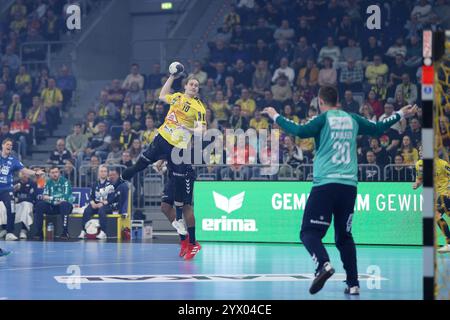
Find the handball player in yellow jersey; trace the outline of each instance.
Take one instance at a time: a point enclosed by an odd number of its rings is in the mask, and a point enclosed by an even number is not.
[[[181,153],[189,147],[192,135],[195,130],[203,130],[207,127],[205,122],[206,111],[205,107],[198,97],[199,87],[199,81],[192,77],[187,78],[184,88],[184,92],[170,93],[173,82],[185,68],[181,66],[176,73],[171,74],[162,88],[159,97],[159,99],[169,104],[170,108],[164,122],[158,129],[158,134],[148,148],[142,154],[134,165],[124,170],[121,177],[125,180],[131,180],[133,176],[159,160],[166,160],[169,173],[169,177],[172,181],[171,188],[168,192],[172,193],[175,206],[181,208],[187,225],[188,241],[185,241],[187,247],[184,251],[184,260],[191,260],[201,248],[195,238],[195,223],[192,204],[192,200],[193,182],[195,178],[195,173],[190,164],[183,163],[179,164],[174,163],[172,157],[172,153],[177,154]],[[175,221],[175,208],[168,216],[170,221],[180,234],[186,233],[183,226]]]
[[[448,162],[440,158],[435,160],[435,172],[434,181],[437,205],[436,206],[436,215],[440,218],[436,221],[446,239],[446,245],[437,250],[440,253],[445,253],[450,252],[450,232],[449,227],[444,217],[444,214],[449,214],[450,210],[449,184],[450,176],[450,166]],[[413,185],[413,189],[416,189],[422,185],[423,181],[423,171],[422,148],[420,145],[419,150],[420,161],[419,159],[416,163],[416,180]]]

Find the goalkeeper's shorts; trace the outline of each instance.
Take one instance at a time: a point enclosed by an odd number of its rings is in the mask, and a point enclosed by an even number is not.
[[[450,197],[446,195],[437,195],[437,210],[441,215],[442,216],[444,214],[450,215]]]

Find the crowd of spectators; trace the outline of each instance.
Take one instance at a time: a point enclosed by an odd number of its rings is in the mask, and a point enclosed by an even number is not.
[[[382,30],[370,30],[365,27],[366,11],[369,1],[359,0],[332,1],[237,0],[215,35],[208,44],[210,52],[205,61],[192,61],[186,66],[189,74],[200,80],[200,97],[207,107],[208,127],[221,129],[277,129],[276,125],[260,114],[265,106],[273,106],[282,114],[295,122],[304,123],[319,113],[317,98],[318,89],[324,85],[334,86],[339,90],[341,107],[346,111],[356,113],[370,120],[379,121],[389,116],[406,104],[420,104],[421,34],[424,29],[436,30],[447,27],[449,7],[447,0],[425,1],[389,1],[377,2],[381,9]],[[86,116],[86,121],[74,127],[74,133],[67,138],[65,146],[73,159],[131,165],[142,150],[148,146],[156,134],[156,128],[163,123],[168,106],[157,99],[167,75],[164,67],[155,62],[149,75],[134,63],[124,80],[115,79],[99,93],[98,100]],[[421,124],[421,109],[415,118],[399,122],[380,137],[358,136],[358,158],[360,164],[368,164],[361,168],[360,178],[364,180],[385,180],[404,181],[413,179],[412,169],[419,156]],[[282,133],[278,136],[281,154],[275,155],[281,163],[294,167],[312,163],[314,158],[314,140],[291,137]],[[208,168],[207,172],[215,174],[218,179],[233,176],[233,172],[246,179],[263,175],[262,169],[250,170],[245,166],[236,165],[228,168]],[[250,145],[245,151],[247,164],[264,163],[256,154]],[[211,157],[209,164],[219,163],[221,159],[235,159],[234,149],[230,148],[229,152]],[[277,176],[281,178],[290,170],[282,169]],[[181,89],[181,80],[177,81],[174,89]],[[384,175],[384,169],[388,166],[389,177]]]

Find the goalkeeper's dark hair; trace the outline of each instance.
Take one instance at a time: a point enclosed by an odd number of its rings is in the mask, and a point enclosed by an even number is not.
[[[319,89],[319,93],[318,94],[319,98],[323,100],[326,105],[331,106],[336,106],[336,105],[338,101],[338,93],[336,88],[331,86],[324,86]]]

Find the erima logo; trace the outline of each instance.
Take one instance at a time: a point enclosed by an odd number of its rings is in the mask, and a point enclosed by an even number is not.
[[[256,227],[256,220],[252,219],[230,219],[223,215],[220,219],[202,219],[202,229],[205,231],[228,231],[251,232],[255,232],[259,230]],[[213,191],[213,196],[216,207],[221,210],[229,214],[241,208],[245,197],[245,192],[240,193],[228,199],[228,198],[218,193]]]

